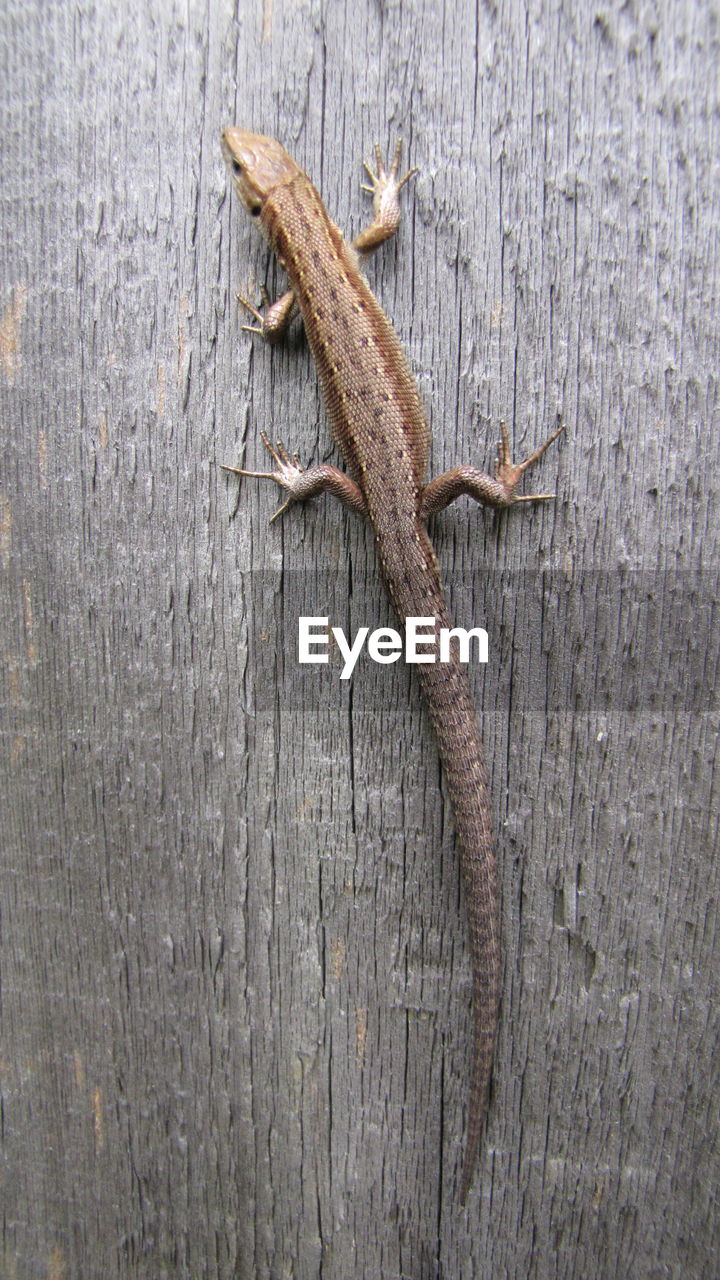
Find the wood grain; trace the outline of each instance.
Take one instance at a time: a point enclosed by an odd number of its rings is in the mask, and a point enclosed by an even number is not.
[[[2,1235],[0,1273],[12,1277],[511,1277],[705,1276],[717,1270],[718,1094],[717,448],[719,355],[717,17],[710,6],[570,7],[308,3],[119,6],[6,5],[0,18],[3,172],[0,249],[0,572],[2,576]],[[460,503],[432,527],[457,622],[488,627],[491,664],[475,673],[500,833],[505,964],[501,1038],[482,1162],[466,1215],[455,1208],[465,1109],[471,983],[452,827],[438,787],[438,756],[408,671],[362,663],[348,689],[335,668],[299,671],[294,649],[298,613],[327,614],[347,630],[389,622],[367,529],[329,503],[317,503],[267,530],[272,498],[262,486],[228,484],[218,463],[260,459],[259,430],[282,436],[306,462],[334,458],[303,336],[271,352],[246,342],[233,294],[257,290],[269,260],[231,198],[218,135],[231,122],[280,137],[315,180],[334,218],[352,235],[364,224],[361,157],[402,133],[418,175],[399,238],[367,271],[406,348],[433,425],[432,470],[492,459],[499,418],[507,418],[518,455],[540,442],[561,412],[569,438],[542,466],[559,497],[553,507],[494,519]]]

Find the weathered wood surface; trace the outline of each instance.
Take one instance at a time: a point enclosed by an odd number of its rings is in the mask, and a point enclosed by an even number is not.
[[[2,647],[2,1275],[9,1277],[484,1277],[700,1277],[718,1273],[718,645],[718,14],[716,6],[383,3],[39,4],[2,6],[2,220],[0,300]],[[297,669],[297,614],[327,614],[348,629],[389,620],[366,529],[327,500],[266,528],[276,495],[254,482],[237,489],[217,463],[260,456],[258,433],[265,426],[308,460],[334,456],[304,340],[270,352],[243,335],[234,295],[264,280],[268,255],[229,192],[217,135],[231,121],[279,136],[313,175],[338,223],[355,233],[365,214],[360,158],[402,132],[418,169],[400,236],[367,272],[407,346],[434,427],[433,468],[492,459],[498,419],[507,417],[519,453],[536,446],[561,412],[569,431],[536,476],[558,501],[496,519],[460,503],[433,525],[458,621],[488,625],[492,662],[476,673],[501,836],[505,981],[495,1089],[481,1164],[466,1213],[457,1208],[469,1045],[469,968],[451,820],[440,799],[436,753],[408,670],[362,663],[350,687],[331,669]]]

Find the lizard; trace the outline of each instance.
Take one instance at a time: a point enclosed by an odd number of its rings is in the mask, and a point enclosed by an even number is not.
[[[462,494],[496,509],[553,498],[553,494],[519,494],[520,479],[564,429],[560,424],[543,444],[521,463],[512,462],[508,432],[503,422],[494,475],[463,465],[425,481],[430,439],[419,392],[394,330],[359,269],[363,260],[396,232],[401,220],[399,193],[417,169],[400,176],[401,140],[387,169],[379,145],[375,147],[375,168],[365,161],[373,203],[373,221],[349,244],[330,218],[314,185],[278,141],[232,126],[222,134],[222,147],[239,199],[263,231],[291,286],[273,305],[263,289],[263,312],[238,295],[256,323],[242,327],[270,342],[277,342],[299,310],[317,370],[332,433],[349,471],[325,464],[302,468],[297,458],[261,433],[274,465],[268,473],[228,466],[237,475],[271,479],[289,495],[273,519],[294,503],[328,491],[372,523],[382,579],[401,625],[409,617],[433,617],[436,629],[428,628],[428,653],[439,657],[439,629],[451,625],[436,557],[425,527],[426,522]],[[498,867],[484,750],[467,674],[453,646],[450,661],[419,664],[418,675],[434,729],[455,820],[469,928],[472,975],[473,1033],[468,1119],[459,1202],[466,1204],[478,1155],[489,1090],[499,1016],[501,961]]]

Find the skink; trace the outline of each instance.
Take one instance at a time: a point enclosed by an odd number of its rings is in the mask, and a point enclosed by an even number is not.
[[[523,463],[513,464],[504,423],[494,476],[468,466],[457,467],[426,483],[429,432],[419,393],[394,330],[360,272],[359,261],[395,233],[400,221],[399,192],[414,170],[399,178],[400,143],[388,170],[376,146],[374,170],[367,164],[374,204],[374,221],[349,246],[331,220],[312,182],[277,141],[237,128],[228,128],[221,140],[239,198],[262,229],[289,278],[290,290],[262,313],[241,299],[257,322],[249,328],[270,341],[277,341],[298,309],[317,368],[333,436],[351,474],[325,464],[305,470],[281,447],[262,437],[275,465],[271,472],[230,471],[272,479],[290,494],[283,507],[328,490],[372,523],[382,576],[397,617],[435,618],[435,659],[439,658],[439,630],[451,626],[436,558],[425,528],[426,520],[463,494],[495,509],[553,497],[549,494],[519,495],[516,490],[521,477],[560,433],[562,425]],[[476,1163],[493,1062],[500,992],[499,887],[494,835],[483,746],[466,672],[453,648],[450,661],[418,665],[418,673],[435,732],[455,817],[469,921],[474,1019],[469,1115],[460,1199],[465,1204]]]

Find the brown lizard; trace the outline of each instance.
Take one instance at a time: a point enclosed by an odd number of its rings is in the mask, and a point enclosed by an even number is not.
[[[455,468],[425,483],[430,434],[415,383],[395,333],[359,269],[359,261],[395,233],[400,221],[399,192],[414,170],[399,178],[400,142],[389,170],[385,170],[379,147],[375,148],[376,172],[366,162],[374,203],[374,220],[350,245],[343,240],[310,180],[277,141],[236,128],[228,128],[221,141],[241,201],[260,226],[289,278],[291,289],[262,313],[240,298],[258,323],[248,329],[276,341],[299,308],[317,369],[333,436],[351,474],[325,464],[302,470],[297,460],[262,436],[276,469],[266,473],[227,468],[239,474],[272,479],[290,493],[277,515],[292,503],[328,490],[372,523],[384,583],[401,624],[409,617],[434,617],[435,633],[426,652],[439,658],[439,630],[451,626],[434,550],[425,530],[426,520],[462,494],[495,508],[554,497],[550,494],[518,495],[515,490],[521,477],[563,429],[559,426],[545,443],[521,464],[513,464],[504,423],[494,477],[468,466]],[[450,661],[418,665],[418,673],[439,746],[460,845],[471,948],[474,1027],[468,1129],[460,1198],[465,1203],[476,1163],[494,1055],[500,988],[499,886],[490,799],[480,731],[466,672],[453,648]]]

